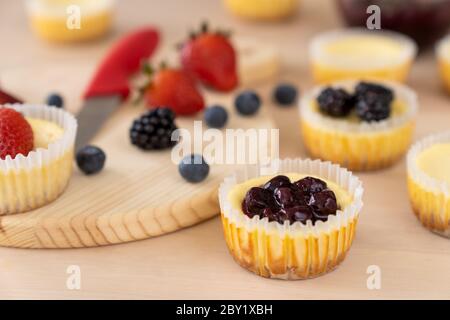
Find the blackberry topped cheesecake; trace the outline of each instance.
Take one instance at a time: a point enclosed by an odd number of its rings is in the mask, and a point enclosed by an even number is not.
[[[263,277],[287,279],[306,279],[321,275],[335,268],[344,258],[352,243],[359,214],[362,207],[362,183],[348,171],[330,163],[310,160],[284,160],[277,162],[277,173],[273,175],[263,175],[261,170],[254,166],[248,166],[223,182],[219,190],[219,196],[222,220],[226,241],[231,254],[241,266]]]
[[[406,153],[412,139],[418,106],[417,96],[412,90],[403,85],[392,82],[347,80],[333,83],[330,85],[317,87],[309,93],[304,96],[300,106],[300,120],[303,137],[306,147],[313,157],[331,161],[353,170],[373,170],[390,166]]]

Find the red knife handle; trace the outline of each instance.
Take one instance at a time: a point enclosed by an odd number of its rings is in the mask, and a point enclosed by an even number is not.
[[[126,99],[130,93],[129,82],[130,77],[139,70],[142,60],[150,57],[157,47],[159,40],[159,35],[156,29],[151,27],[147,27],[139,30],[127,35],[121,39],[119,41],[106,56],[92,79],[87,89],[84,94],[85,99],[97,96],[108,96],[117,95],[122,97],[122,99]]]
[[[1,104],[14,103],[21,103],[23,102],[19,99],[5,92],[0,90],[0,106]]]

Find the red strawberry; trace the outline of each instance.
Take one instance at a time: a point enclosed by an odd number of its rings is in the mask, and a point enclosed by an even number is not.
[[[0,108],[0,159],[4,160],[9,155],[14,159],[19,154],[26,156],[33,148],[33,132],[31,127],[21,113],[9,108]]]
[[[145,96],[146,104],[150,107],[159,107],[163,106],[168,107],[174,111],[178,115],[188,115],[193,114],[203,109],[205,105],[204,100],[196,85],[195,81],[188,75],[184,71],[176,69],[163,67],[152,75],[151,81],[144,94]]]
[[[201,33],[197,35],[193,34],[190,40],[183,45],[181,51],[181,62],[185,70],[194,76],[206,85],[220,91],[229,91],[233,89],[237,86],[238,82],[236,57],[236,53],[227,36],[222,33],[215,33],[209,32],[206,24],[204,24]]]

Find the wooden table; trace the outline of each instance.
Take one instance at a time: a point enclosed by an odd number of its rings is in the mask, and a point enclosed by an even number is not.
[[[450,298],[450,241],[435,235],[422,228],[412,213],[408,201],[405,180],[405,165],[403,161],[388,170],[360,175],[365,185],[365,208],[360,220],[356,239],[348,257],[336,271],[314,280],[291,282],[262,279],[240,268],[227,253],[219,219],[215,218],[197,226],[164,236],[144,241],[100,248],[68,250],[27,250],[0,248],[0,298],[15,299],[19,298],[90,299],[94,298],[157,299],[317,299]],[[298,17],[281,24],[266,24],[243,22],[229,15],[222,7],[220,1],[202,0],[183,1],[179,0],[138,0],[120,1],[115,33],[102,41],[78,46],[56,46],[43,43],[33,37],[28,28],[21,1],[0,0],[0,38],[3,45],[0,50],[0,75],[16,71],[29,70],[25,81],[38,83],[43,89],[41,96],[28,96],[25,89],[19,92],[30,100],[42,101],[48,92],[65,88],[59,83],[69,78],[73,83],[73,90],[63,92],[72,108],[79,103],[78,97],[91,72],[106,49],[119,35],[138,26],[150,23],[158,25],[164,34],[166,48],[183,38],[187,28],[194,27],[205,17],[218,26],[229,26],[237,34],[256,37],[264,41],[270,42],[282,49],[284,74],[280,78],[295,81],[303,91],[311,87],[311,78],[307,68],[307,44],[313,33],[339,26],[340,22],[331,1],[304,0]],[[416,137],[447,129],[450,117],[450,98],[441,91],[432,53],[419,58],[413,69],[409,84],[419,92],[421,107]],[[281,110],[268,105],[277,124],[281,124],[281,152],[284,157],[306,156],[298,133],[295,109]],[[371,264],[381,267],[381,290],[367,290],[367,269]],[[81,269],[81,290],[69,290],[66,286],[69,265],[78,265]],[[60,73],[69,70],[63,79],[52,79],[48,81],[38,73],[40,67]]]

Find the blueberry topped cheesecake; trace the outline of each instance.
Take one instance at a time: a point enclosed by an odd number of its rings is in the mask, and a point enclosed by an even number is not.
[[[327,221],[329,215],[335,215],[340,206],[337,202],[337,198],[333,189],[340,195],[340,199],[344,204],[348,202],[349,196],[335,185],[330,190],[331,182],[327,183],[320,179],[309,176],[302,177],[298,174],[291,174],[289,175],[293,180],[297,179],[299,180],[291,182],[291,179],[285,175],[277,175],[262,185],[251,187],[246,193],[242,203],[242,212],[250,218],[257,216],[260,218],[268,218],[268,222],[275,221],[283,225],[286,221],[291,224],[298,222],[305,224],[310,220],[313,225],[318,221]],[[243,186],[256,184],[262,180],[266,180],[267,176],[246,182]],[[240,188],[233,190],[230,196],[232,199],[239,198],[239,195],[235,194],[241,192]]]
[[[307,160],[284,160],[279,163],[277,174],[268,176],[259,174],[251,165],[222,182],[219,192],[222,219],[226,241],[232,255],[240,265],[259,275],[266,277],[286,279],[304,279],[318,276],[335,268],[344,258],[352,242],[359,213],[362,207],[362,187],[360,181],[346,170],[329,163]]]
[[[352,170],[372,170],[390,166],[404,155],[410,144],[414,129],[418,104],[416,95],[412,90],[401,84],[390,82],[380,82],[356,81],[349,80],[334,83],[328,86],[317,87],[303,98],[300,107],[300,121],[305,145],[312,156],[337,163]]]

